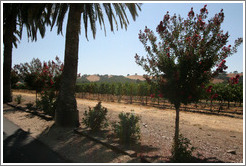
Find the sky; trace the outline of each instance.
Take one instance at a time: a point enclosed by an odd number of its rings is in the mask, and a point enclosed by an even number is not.
[[[206,4],[209,13],[208,18],[212,17],[222,9],[223,9],[225,15],[225,19],[222,25],[222,28],[224,32],[228,31],[230,36],[227,45],[231,44],[233,47],[235,39],[244,35],[243,30],[243,4],[232,2],[228,3],[224,2],[211,3],[211,1],[206,3],[169,3],[165,2],[151,3],[147,3],[143,2],[139,15],[134,22],[129,13],[128,12],[129,23],[127,30],[118,28],[118,31],[112,32],[110,30],[107,18],[105,16],[105,21],[107,34],[105,36],[103,28],[101,31],[99,24],[97,27],[96,40],[93,39],[91,31],[88,31],[88,37],[89,41],[86,40],[84,33],[84,28],[82,24],[81,29],[81,34],[79,38],[79,50],[78,73],[85,74],[98,74],[102,75],[106,74],[113,75],[125,75],[129,74],[132,75],[136,73],[140,75],[146,74],[142,67],[137,65],[134,58],[136,53],[141,56],[145,56],[146,53],[142,44],[139,40],[138,37],[139,30],[144,30],[145,26],[151,29],[155,32],[156,27],[168,10],[171,16],[175,13],[182,17],[186,18],[192,6],[195,13],[199,13],[200,9]],[[43,40],[39,35],[37,42],[28,41],[26,33],[24,31],[22,39],[18,45],[18,49],[14,48],[13,51],[12,65],[29,62],[34,58],[38,58],[42,61],[54,60],[57,55],[63,62],[64,58],[65,42],[66,22],[65,20],[63,27],[63,35],[57,35],[57,30],[55,27],[51,32],[49,27]],[[237,53],[226,59],[228,68],[226,71],[229,73],[234,71],[243,72],[243,51],[244,43],[238,49]]]

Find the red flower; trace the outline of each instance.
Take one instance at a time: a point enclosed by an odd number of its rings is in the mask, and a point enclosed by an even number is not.
[[[167,56],[170,57],[170,55],[171,54],[167,53]]]
[[[212,86],[209,86],[207,90],[206,91],[206,92],[211,93]]]
[[[53,85],[55,83],[51,80],[50,79],[50,84]]]
[[[157,95],[161,98],[163,98],[163,94],[161,94]]]
[[[151,94],[150,97],[153,98],[155,97],[155,94]]]
[[[210,97],[211,99],[219,97],[218,96],[218,94],[215,94]]]
[[[205,88],[205,87],[202,83],[201,88]]]
[[[193,7],[192,7],[190,12],[188,14],[189,17],[194,17],[194,14]]]

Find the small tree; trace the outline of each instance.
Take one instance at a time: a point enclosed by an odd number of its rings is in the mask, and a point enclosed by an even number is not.
[[[14,70],[21,80],[23,80],[28,88],[36,91],[36,102],[37,100],[37,94],[44,90],[50,89],[52,87],[53,90],[58,91],[60,82],[61,73],[63,68],[63,64],[62,63],[59,59],[60,58],[56,57],[56,63],[53,61],[43,62],[43,65],[41,62],[38,58],[34,59],[29,63],[22,63],[18,65],[15,65],[13,70]]]
[[[223,9],[211,19],[207,19],[208,12],[205,5],[196,16],[192,8],[188,14],[188,18],[184,19],[175,14],[171,17],[168,11],[164,16],[163,20],[159,24],[156,29],[160,39],[159,41],[152,31],[146,27],[143,33],[140,29],[139,38],[147,53],[147,57],[140,57],[136,54],[135,58],[138,65],[142,66],[147,73],[154,77],[150,80],[147,76],[147,80],[159,85],[161,93],[175,106],[176,112],[174,143],[174,155],[176,154],[178,149],[179,127],[179,109],[181,103],[186,104],[193,102],[198,101],[205,84],[209,82],[209,80],[217,75],[227,68],[225,59],[237,51],[237,47],[242,43],[242,38],[237,39],[233,48],[231,50],[231,45],[227,46],[226,45],[229,36],[228,32],[224,33],[221,29],[221,25],[224,19]],[[212,70],[216,67],[216,70]]]

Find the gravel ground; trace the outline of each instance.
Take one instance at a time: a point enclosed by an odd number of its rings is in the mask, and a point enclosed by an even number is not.
[[[212,115],[209,115],[180,111],[180,132],[184,137],[188,138],[196,149],[193,154],[195,156],[208,161],[206,162],[212,162],[243,163],[243,119]],[[51,148],[60,153],[77,162],[111,162],[115,163],[120,162],[139,162],[127,156],[114,153],[110,150],[85,138],[66,131],[59,131],[63,129],[54,129],[52,121],[45,121],[35,117],[31,117],[27,113],[18,111],[16,112],[4,112],[4,116],[11,120],[25,130],[30,130],[31,134],[50,146]],[[175,111],[171,109],[160,109],[152,107],[148,107],[139,105],[122,104],[118,103],[102,102],[102,106],[108,108],[108,118],[110,123],[118,120],[118,114],[121,112],[131,112],[133,109],[135,113],[141,117],[140,129],[141,127],[141,145],[138,151],[144,156],[148,157],[155,162],[161,162],[171,155],[171,149],[174,135]],[[83,112],[89,107],[94,107],[98,101],[79,99],[77,99],[77,103],[80,116],[80,120],[82,120]],[[23,104],[31,102],[34,102],[35,96],[34,94],[27,94],[18,92],[14,92],[14,95],[21,94],[25,100]],[[98,157],[86,158],[86,154],[91,154]],[[100,154],[106,154],[102,158]]]

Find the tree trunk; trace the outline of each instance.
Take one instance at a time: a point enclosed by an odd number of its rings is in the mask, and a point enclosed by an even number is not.
[[[65,55],[64,66],[61,81],[60,90],[57,101],[57,106],[55,116],[55,124],[59,126],[66,127],[75,127],[79,126],[79,117],[78,113],[76,100],[75,95],[75,89],[77,74],[78,57],[79,41],[80,22],[81,18],[81,13],[78,6],[75,4],[71,4],[68,16],[67,28],[66,33]]]
[[[11,16],[9,16],[7,22],[6,20],[7,25],[6,26],[6,30],[5,35],[3,40],[4,44],[4,51],[3,73],[3,102],[5,103],[10,102],[12,101],[11,84],[11,76],[12,58],[12,51],[13,35],[15,28],[15,17]]]
[[[175,128],[174,143],[174,155],[176,155],[178,151],[179,137],[179,117],[180,103],[176,104],[175,103],[176,115],[175,124]]]

